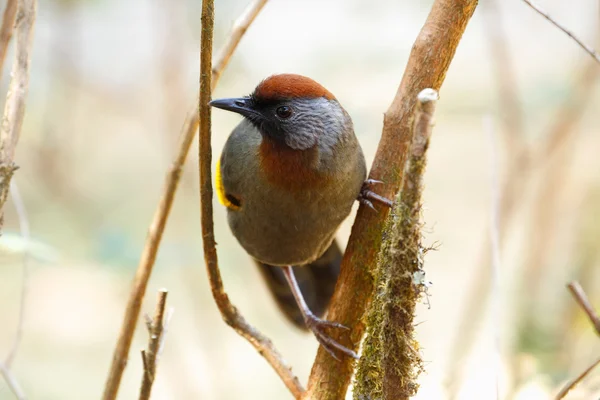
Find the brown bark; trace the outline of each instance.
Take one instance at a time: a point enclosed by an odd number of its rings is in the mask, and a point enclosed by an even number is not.
[[[392,104],[385,114],[383,132],[369,178],[385,181],[381,194],[389,198],[394,198],[402,184],[405,164],[408,156],[411,140],[411,119],[419,91],[428,87],[439,90],[466,26],[476,7],[478,0],[436,0],[425,24],[415,42],[402,81]],[[372,296],[373,282],[371,274],[382,240],[382,232],[389,210],[380,210],[376,214],[370,209],[360,206],[342,265],[342,269],[329,310],[329,319],[343,324],[351,329],[349,336],[333,338],[356,351],[365,330],[363,316]],[[345,358],[340,362],[330,357],[325,350],[320,348],[310,376],[306,397],[327,400],[344,398],[354,367],[353,359]]]
[[[214,24],[214,0],[202,0],[202,23],[200,69],[199,116],[199,152],[201,225],[205,263],[213,297],[224,320],[230,326],[239,334],[251,343],[254,347],[269,363],[295,398],[300,398],[304,390],[298,379],[268,338],[248,323],[238,310],[231,302],[224,288],[219,268],[214,231],[213,208],[213,195],[211,169],[212,163],[211,132],[211,112],[209,103],[211,98],[212,62],[212,43]]]
[[[198,102],[196,102],[192,110],[186,118],[181,135],[181,139],[177,154],[170,169],[167,173],[163,191],[148,231],[144,247],[129,296],[118,340],[113,354],[113,358],[103,395],[103,400],[114,400],[117,395],[124,370],[126,366],[133,336],[140,313],[142,303],[161,241],[180,180],[184,164],[199,126]],[[215,88],[218,78],[226,67],[231,56],[237,47],[243,35],[265,4],[265,0],[254,0],[247,8],[242,16],[237,19],[223,50],[215,62],[213,68],[214,77],[211,82],[211,91]]]

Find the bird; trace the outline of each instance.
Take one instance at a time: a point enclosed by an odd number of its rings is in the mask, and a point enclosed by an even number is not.
[[[374,192],[372,186],[383,182],[367,179],[367,169],[363,152],[355,134],[351,117],[331,92],[311,78],[296,74],[275,74],[261,81],[249,96],[215,99],[209,103],[212,107],[240,114],[243,118],[228,137],[216,166],[216,188],[218,199],[227,209],[227,222],[234,236],[259,267],[270,291],[284,315],[298,327],[310,330],[327,352],[337,359],[339,353],[356,359],[358,354],[329,337],[327,331],[332,328],[349,329],[340,323],[322,319],[332,295],[340,269],[342,254],[335,238],[339,226],[351,211],[354,201],[358,200],[374,210],[373,202],[391,207],[392,202]]]

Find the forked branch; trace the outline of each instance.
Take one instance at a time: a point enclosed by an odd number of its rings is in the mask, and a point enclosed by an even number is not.
[[[415,42],[401,84],[389,109],[385,114],[383,132],[369,177],[386,182],[380,194],[388,198],[394,198],[402,184],[405,164],[408,157],[412,138],[411,120],[417,100],[418,93],[425,88],[432,88],[439,91],[464,30],[476,7],[478,0],[436,0],[425,24]],[[389,210],[381,209],[376,213],[360,206],[342,264],[341,272],[328,312],[328,319],[341,323],[351,329],[351,336],[332,338],[356,351],[365,330],[363,316],[373,294],[373,279],[371,275],[381,243],[384,225]],[[354,367],[352,359],[344,359],[340,362],[331,358],[323,349],[319,349],[310,377],[306,397],[330,400],[344,398]]]
[[[199,126],[198,111],[198,103],[197,102],[187,116],[183,126],[178,152],[167,174],[161,197],[149,228],[144,247],[137,270],[126,308],[117,344],[114,351],[111,367],[102,400],[114,400],[117,395],[124,370],[126,366],[133,336],[139,317],[142,303],[167,221],[179,183],[183,167]],[[218,78],[226,67],[241,38],[265,4],[265,0],[253,0],[241,17],[237,19],[222,52],[215,62],[215,77],[212,81],[211,91],[215,88]]]
[[[231,302],[224,289],[219,268],[214,233],[213,209],[212,204],[213,196],[211,166],[212,162],[211,133],[211,112],[209,104],[211,97],[211,80],[212,70],[211,61],[214,19],[214,0],[202,0],[202,21],[199,106],[200,135],[199,146],[200,183],[201,223],[205,261],[213,296],[225,322],[252,344],[255,348],[270,364],[296,399],[303,394],[303,388],[270,340],[248,323]]]
[[[165,314],[166,302],[168,293],[166,289],[161,289],[158,293],[157,303],[153,319],[146,315],[146,323],[149,335],[149,341],[148,348],[141,351],[142,359],[144,370],[140,392],[139,400],[146,400],[150,399],[152,387],[155,379],[157,366],[162,346],[166,332],[166,329],[170,316]]]

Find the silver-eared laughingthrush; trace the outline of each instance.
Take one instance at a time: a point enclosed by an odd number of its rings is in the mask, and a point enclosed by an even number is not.
[[[365,184],[366,172],[365,159],[354,132],[351,118],[331,93],[312,79],[294,74],[273,75],[261,82],[250,96],[213,100],[210,104],[215,107],[241,114],[244,118],[228,138],[217,166],[216,184],[219,200],[228,208],[228,223],[234,235],[242,246],[256,261],[281,309],[296,325],[309,328],[324,348],[337,359],[334,349],[356,358],[355,353],[330,338],[323,330],[328,327],[345,328],[340,324],[319,319],[325,312],[333,292],[341,261],[341,252],[334,239],[337,229],[350,212],[354,201],[358,199],[372,207],[371,199],[389,205],[388,201],[368,190],[369,180]]]

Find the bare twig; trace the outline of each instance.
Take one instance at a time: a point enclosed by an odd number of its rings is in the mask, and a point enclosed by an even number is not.
[[[20,135],[25,112],[25,104],[29,86],[30,60],[33,37],[33,32],[36,14],[37,0],[19,0],[17,10],[18,17],[15,22],[16,40],[15,59],[11,73],[12,77],[9,85],[0,132],[0,230],[2,226],[2,210],[8,195],[11,179],[16,167],[14,163],[14,155],[17,143]]]
[[[8,368],[2,363],[0,363],[0,373],[6,382],[9,388],[13,393],[18,400],[25,400],[26,397],[23,391],[18,382],[14,376]]]
[[[213,82],[217,81],[220,77],[234,50],[245,33],[250,24],[252,24],[255,19],[268,0],[254,0],[244,11],[237,20],[233,23],[232,31],[226,43],[222,48],[215,60],[212,68]]]
[[[209,107],[211,82],[211,62],[214,16],[214,0],[202,0],[202,24],[200,70],[199,115],[200,124],[199,133],[200,196],[201,206],[201,223],[204,253],[207,271],[213,296],[225,322],[252,344],[255,348],[270,364],[296,399],[300,397],[304,390],[299,382],[276,349],[270,340],[249,324],[230,301],[228,296],[224,289],[218,264],[214,232],[213,209],[212,205],[213,195],[211,169],[212,158],[211,137],[211,111]]]
[[[598,359],[589,366],[576,377],[565,385],[555,397],[556,400],[561,400],[575,387],[594,369],[600,364],[600,359]]]
[[[7,0],[0,29],[0,76],[2,76],[3,68],[6,55],[9,44],[13,34],[14,27],[18,4],[18,0]]]
[[[585,312],[593,326],[597,334],[600,336],[600,317],[590,302],[585,292],[578,281],[573,281],[566,286],[573,296],[575,300]],[[557,400],[563,399],[568,393],[571,390],[576,386],[595,368],[600,364],[600,359],[598,359],[572,380],[565,385],[560,391],[555,398]]]
[[[570,282],[567,286],[574,298],[584,311],[585,312],[597,333],[600,337],[600,318],[598,314],[594,308],[591,304],[585,292],[579,283],[575,281],[576,282]]]
[[[402,185],[404,169],[410,150],[412,126],[411,121],[418,93],[425,88],[440,89],[456,49],[469,20],[477,4],[477,0],[436,0],[425,24],[415,42],[400,86],[390,107],[384,116],[384,125],[381,139],[370,173],[370,178],[384,181],[380,195],[393,199]],[[373,294],[373,280],[371,275],[381,244],[382,234],[388,210],[380,210],[376,213],[360,205],[342,264],[341,271],[328,311],[328,319],[338,322],[350,328],[350,335],[333,335],[333,339],[356,351],[365,330],[363,316]],[[344,398],[354,369],[353,362],[349,357],[339,362],[331,358],[327,352],[320,348],[311,372],[306,397],[327,400]]]
[[[165,310],[168,291],[165,288],[158,291],[158,297],[154,317],[149,327],[149,342],[147,350],[142,350],[142,359],[144,367],[144,371],[142,381],[139,398],[141,400],[149,400],[153,384],[155,379],[160,349],[164,340]]]
[[[144,248],[129,297],[117,344],[113,354],[113,359],[102,400],[112,400],[116,398],[122,377],[127,361],[132,339],[140,312],[142,302],[155,260],[156,256],[179,183],[183,167],[199,126],[198,111],[198,103],[196,103],[186,118],[183,127],[178,152],[166,177],[163,191],[148,232]],[[216,77],[224,70],[241,37],[239,31],[245,32],[264,4],[260,1],[254,1],[248,7],[246,12],[236,22],[225,47],[230,50],[221,54],[215,65],[219,65],[220,70]],[[218,79],[212,79],[211,91],[215,89]],[[253,18],[248,18],[249,14]]]
[[[563,26],[551,17],[548,13],[543,10],[536,4],[529,0],[522,0],[530,7],[571,38],[583,49],[599,63],[600,63],[600,54],[594,50],[594,49],[587,45],[581,40],[572,32]]]

